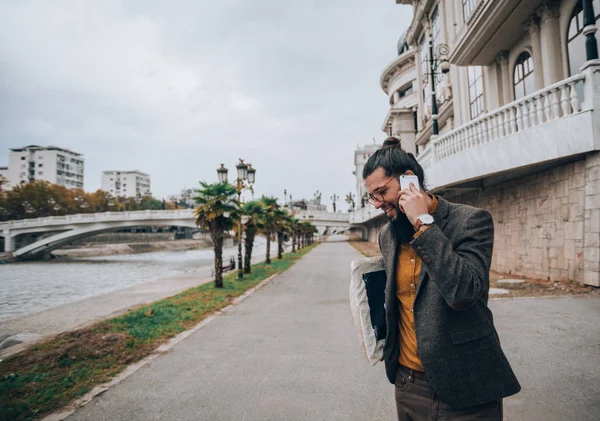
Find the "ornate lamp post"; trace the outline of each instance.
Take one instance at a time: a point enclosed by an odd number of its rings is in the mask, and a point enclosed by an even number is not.
[[[431,87],[431,106],[432,128],[433,137],[439,135],[438,116],[438,111],[436,93],[436,76],[447,73],[449,72],[450,68],[448,61],[445,57],[449,54],[449,47],[445,44],[439,44],[435,55],[434,53],[433,40],[430,36],[429,43],[429,72]],[[423,50],[420,54],[424,54]]]
[[[239,162],[236,166],[237,172],[236,185],[236,189],[238,197],[238,205],[240,208],[240,218],[238,222],[238,279],[243,279],[242,249],[242,235],[241,200],[241,194],[243,189],[248,188],[253,192],[253,186],[255,179],[256,170],[249,164],[245,164],[243,160],[239,158]],[[227,182],[227,177],[228,169],[223,166],[225,165],[221,163],[221,167],[217,169],[218,179],[220,183]],[[247,181],[248,186],[243,182]]]
[[[331,196],[330,200],[331,199],[333,203],[333,212],[336,213],[336,200],[340,199],[338,198],[340,197],[335,194],[335,193]]]
[[[355,196],[351,191],[346,197],[346,202],[348,203],[350,207],[350,211],[353,212],[355,208]]]

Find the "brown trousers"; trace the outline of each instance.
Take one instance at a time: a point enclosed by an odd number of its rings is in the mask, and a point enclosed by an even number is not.
[[[439,400],[429,383],[424,373],[412,370],[400,365],[395,379],[395,393],[398,421],[503,421],[502,400],[461,409],[456,409]]]

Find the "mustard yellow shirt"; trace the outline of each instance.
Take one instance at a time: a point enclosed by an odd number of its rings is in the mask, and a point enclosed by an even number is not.
[[[396,279],[396,292],[399,302],[400,322],[399,320],[400,338],[400,350],[399,363],[411,369],[423,372],[424,369],[418,353],[414,323],[414,319],[413,308],[416,295],[416,290],[422,263],[421,260],[410,244],[402,244],[398,256]],[[430,214],[433,214],[437,208],[438,202],[436,197],[431,194],[432,202],[428,210]]]

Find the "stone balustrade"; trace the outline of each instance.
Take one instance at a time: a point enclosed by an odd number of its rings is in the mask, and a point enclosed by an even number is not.
[[[521,168],[594,150],[597,136],[593,113],[598,103],[597,86],[600,63],[593,62],[583,72],[519,99],[470,121],[452,131],[431,140],[417,158],[424,169],[428,186],[432,189],[451,187],[467,181],[479,179],[516,168]]]
[[[576,84],[584,79],[584,75],[580,74],[555,84],[547,88],[520,99],[471,121],[455,130],[433,141],[433,162],[439,161],[468,149],[502,138],[511,134],[577,113],[581,111],[581,105],[577,93]]]

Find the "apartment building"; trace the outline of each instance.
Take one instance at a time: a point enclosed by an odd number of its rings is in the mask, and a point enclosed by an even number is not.
[[[101,184],[103,190],[116,197],[133,197],[149,195],[151,194],[150,183],[150,175],[137,170],[131,171],[104,171],[102,175]]]
[[[13,187],[17,185],[41,180],[71,188],[84,189],[84,160],[83,155],[66,149],[53,146],[44,147],[35,145],[31,145],[26,147],[10,149],[7,171],[8,184]]]

